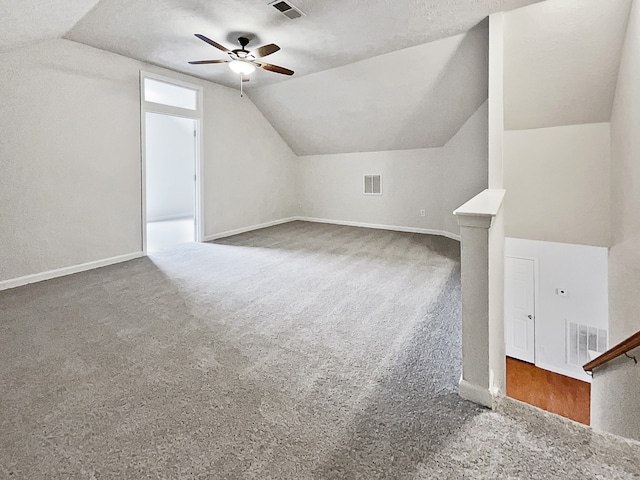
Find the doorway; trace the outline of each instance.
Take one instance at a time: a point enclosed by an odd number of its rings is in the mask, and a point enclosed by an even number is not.
[[[145,112],[146,193],[147,251],[154,252],[182,243],[192,242],[196,240],[196,224],[195,220],[196,202],[196,119],[186,118],[157,113]]]
[[[148,253],[156,252],[183,243],[202,241],[201,218],[202,214],[201,201],[200,162],[201,142],[199,133],[202,113],[202,88],[144,72],[141,73],[142,165],[142,186],[143,252]]]
[[[510,397],[585,424],[590,422],[590,379],[582,367],[591,357],[606,349],[608,304],[607,299],[607,248],[567,244],[506,237],[505,242],[505,302],[506,394]]]

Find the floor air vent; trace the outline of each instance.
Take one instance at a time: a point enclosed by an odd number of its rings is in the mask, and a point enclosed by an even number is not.
[[[302,17],[304,14],[302,11],[290,3],[289,1],[278,0],[269,4],[271,5],[291,20]]]
[[[605,330],[574,323],[568,321],[567,328],[567,354],[567,364],[581,367],[600,354],[607,350],[607,331]]]
[[[363,193],[367,195],[382,195],[382,182],[381,175],[364,175],[364,186]]]

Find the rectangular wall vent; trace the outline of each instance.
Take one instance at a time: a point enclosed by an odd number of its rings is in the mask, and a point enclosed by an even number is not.
[[[382,195],[382,179],[381,175],[377,174],[378,175],[364,175],[364,182],[363,193],[366,195]]]
[[[567,363],[576,366],[581,367],[587,363],[598,354],[604,353],[607,349],[607,331],[605,330],[592,327],[571,322],[567,322]]]
[[[300,9],[296,7],[288,1],[276,0],[275,2],[269,3],[276,9],[291,20],[302,17],[304,14]]]

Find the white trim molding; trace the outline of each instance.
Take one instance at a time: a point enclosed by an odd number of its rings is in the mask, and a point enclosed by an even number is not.
[[[297,217],[289,217],[264,223],[236,229],[213,234],[204,236],[204,240],[205,242],[240,234],[245,233],[251,231],[287,223],[298,220],[300,219]]]
[[[222,232],[204,236],[203,241],[210,241],[235,235],[295,221],[303,221],[368,228],[443,236],[460,242],[460,237],[445,231],[411,227],[406,227],[354,222],[321,218],[301,217],[295,216]],[[146,256],[143,251],[133,253],[86,263],[33,274],[8,280],[0,281],[0,291],[81,272],[128,261]]]
[[[494,395],[490,390],[471,383],[461,378],[459,382],[459,395],[464,399],[491,408],[494,406]]]
[[[186,212],[187,213],[182,213],[170,215],[155,217],[147,217],[147,223],[151,223],[158,222],[175,220],[186,219],[194,219],[194,213]]]
[[[443,236],[460,242],[460,236],[445,231],[421,228],[413,227],[407,227],[357,222],[339,220],[322,218],[307,217],[295,216],[260,224],[208,235],[204,237],[204,241],[210,241],[239,234],[268,227],[296,221],[301,221],[358,227],[378,229],[403,232]]]
[[[143,257],[144,252],[137,252],[128,254],[76,265],[33,274],[7,280],[0,281],[0,291],[47,280],[73,274],[98,268],[124,262]]]
[[[409,227],[389,225],[357,222],[320,218],[305,217],[296,217],[297,220],[319,223],[323,223],[350,226],[377,229],[413,233],[436,235],[443,236],[460,242],[460,235],[453,234],[449,232],[438,230],[415,227]]]

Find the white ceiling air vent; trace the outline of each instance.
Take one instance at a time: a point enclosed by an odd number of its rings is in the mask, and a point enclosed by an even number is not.
[[[288,1],[280,0],[277,0],[268,4],[271,5],[291,20],[299,18],[305,15],[300,9],[296,7]]]
[[[364,175],[363,190],[364,195],[382,195],[382,180],[381,175],[377,174],[378,175]]]

